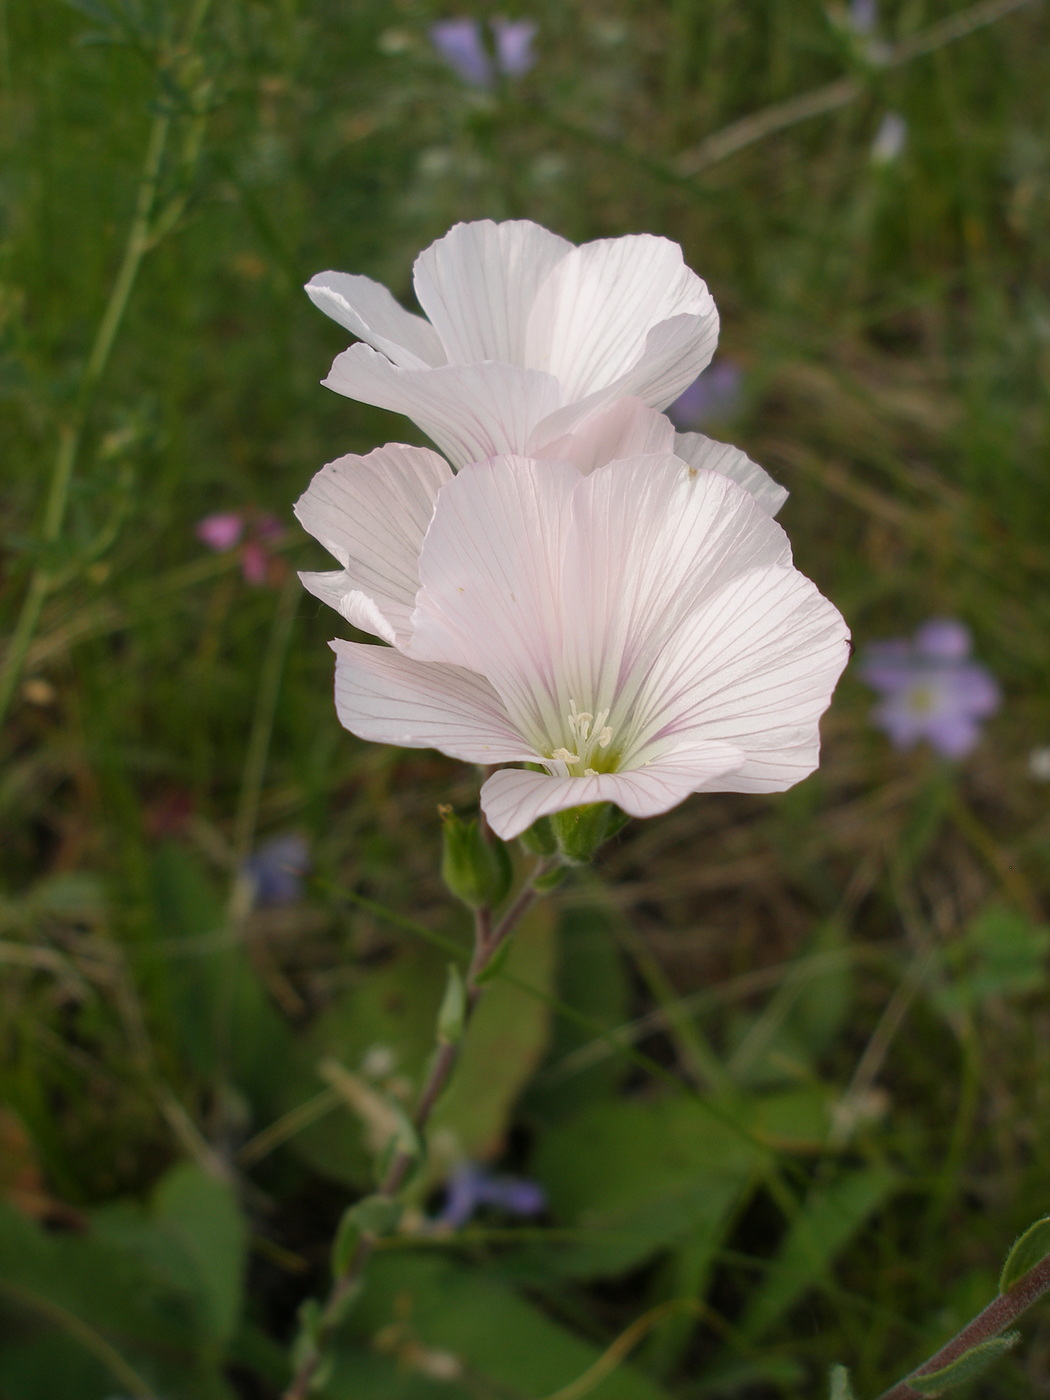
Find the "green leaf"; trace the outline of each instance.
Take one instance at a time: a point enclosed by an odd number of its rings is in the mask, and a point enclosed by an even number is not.
[[[439,1395],[447,1400],[467,1400],[470,1396],[497,1394],[512,1397],[546,1397],[577,1379],[600,1358],[603,1349],[577,1337],[524,1298],[495,1271],[468,1267],[435,1255],[380,1255],[371,1262],[366,1289],[333,1348],[335,1364],[325,1392],[326,1400],[351,1400],[366,1394],[370,1400],[396,1400]],[[587,1400],[667,1400],[666,1392],[628,1361],[587,1393]],[[427,1367],[442,1362],[446,1373],[439,1390],[429,1377]],[[382,1337],[386,1365],[375,1362],[375,1341]]]
[[[1005,1294],[1022,1278],[1050,1254],[1050,1215],[1033,1223],[1015,1242],[1006,1259],[999,1282],[999,1294]]]
[[[186,1162],[171,1169],[154,1193],[153,1206],[158,1225],[184,1249],[196,1268],[197,1294],[201,1302],[201,1326],[214,1341],[225,1345],[238,1326],[243,1304],[243,1285],[247,1243],[246,1224],[231,1186],[212,1177]]]
[[[948,1365],[934,1372],[928,1372],[921,1375],[912,1374],[906,1378],[908,1386],[926,1396],[935,1396],[975,1378],[980,1375],[993,1363],[1017,1344],[1021,1334],[1012,1332],[977,1345]]]
[[[596,1104],[571,1120],[546,1131],[534,1157],[534,1171],[547,1192],[553,1211],[565,1225],[583,1228],[592,1238],[561,1248],[553,1260],[558,1270],[575,1277],[618,1274],[643,1262],[663,1248],[702,1234],[710,1250],[716,1248],[738,1203],[770,1160],[762,1148],[698,1102],[684,1096],[649,1101],[617,1100]]]
[[[855,1400],[848,1369],[841,1365],[836,1365],[831,1368],[829,1376],[829,1400]]]
[[[766,1333],[802,1295],[826,1279],[834,1259],[893,1189],[897,1177],[883,1167],[852,1171],[830,1186],[814,1188],[790,1226],[780,1250],[764,1280],[753,1296],[741,1324],[741,1333],[747,1339],[754,1340]]]
[[[514,940],[512,936],[504,939],[496,949],[482,970],[475,975],[473,981],[476,986],[484,986],[496,980],[507,965],[510,955]]]

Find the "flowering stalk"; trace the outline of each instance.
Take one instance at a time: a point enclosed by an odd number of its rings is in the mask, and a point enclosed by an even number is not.
[[[950,1341],[907,1377],[883,1393],[877,1400],[917,1400],[934,1392],[921,1385],[922,1378],[945,1370],[979,1348],[995,1340],[1032,1305],[1050,1290],[1050,1256],[1047,1256],[995,1299]]]
[[[485,904],[475,910],[473,953],[467,974],[460,1034],[444,1036],[439,1024],[438,1045],[411,1119],[413,1129],[421,1134],[447,1084],[458,1059],[463,1036],[481,998],[496,955],[542,889],[540,882],[556,862],[542,858],[502,918],[493,925],[492,905]],[[309,1326],[305,1344],[297,1349],[295,1374],[283,1400],[306,1400],[333,1336],[362,1284],[365,1270],[376,1247],[379,1234],[363,1226],[349,1259],[338,1273],[325,1303]],[[414,1162],[414,1153],[402,1146],[395,1151],[373,1201],[393,1203]]]

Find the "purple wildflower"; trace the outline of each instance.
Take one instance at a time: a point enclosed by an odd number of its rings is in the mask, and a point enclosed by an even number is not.
[[[479,1207],[484,1205],[493,1206],[511,1215],[528,1216],[539,1214],[546,1206],[546,1196],[538,1184],[524,1178],[493,1174],[474,1162],[466,1161],[453,1171],[446,1184],[446,1202],[436,1222],[457,1229],[468,1222]]]
[[[207,547],[217,552],[221,552],[231,549],[239,542],[244,530],[244,517],[238,512],[226,512],[209,515],[200,520],[196,527],[196,535]]]
[[[480,87],[493,87],[497,73],[509,77],[522,77],[536,62],[531,46],[538,26],[530,21],[516,21],[494,18],[490,21],[495,57],[490,54],[480,20],[469,18],[455,18],[436,22],[429,27],[429,36],[435,48],[452,70],[466,83]]]
[[[304,838],[296,833],[270,838],[261,844],[245,863],[245,871],[254,885],[254,902],[257,906],[288,905],[299,901],[302,893],[302,878],[310,869],[309,849]]]
[[[850,0],[849,11],[849,22],[855,33],[862,35],[871,35],[878,24],[878,5],[877,0]]]
[[[241,571],[245,581],[255,587],[280,577],[280,561],[273,558],[272,547],[283,537],[284,529],[277,517],[270,513],[258,513],[250,510],[209,515],[198,522],[194,533],[206,546],[216,552],[227,552],[240,544]]]
[[[731,360],[721,360],[695,379],[665,411],[680,432],[696,431],[707,420],[728,418],[735,411],[739,403],[743,377],[741,369]]]
[[[923,738],[944,757],[961,758],[972,750],[980,737],[980,721],[997,712],[1001,700],[998,684],[987,668],[970,659],[971,637],[965,625],[955,619],[932,619],[920,627],[911,641],[900,639],[870,644],[860,662],[862,679],[883,697],[872,713],[872,720],[887,733],[896,748],[909,748]]]

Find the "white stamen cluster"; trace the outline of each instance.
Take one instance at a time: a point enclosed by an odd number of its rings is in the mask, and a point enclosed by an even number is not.
[[[581,776],[594,777],[599,775],[599,770],[590,765],[596,750],[607,750],[612,742],[613,730],[606,722],[610,712],[607,707],[596,715],[587,711],[579,711],[575,699],[570,698],[569,709],[565,722],[573,744],[572,750],[565,746],[554,749],[550,755],[551,760],[566,764],[569,776]]]

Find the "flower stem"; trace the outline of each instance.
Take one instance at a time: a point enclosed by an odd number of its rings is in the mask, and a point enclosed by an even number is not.
[[[1050,1289],[1050,1256],[1048,1256],[991,1303],[942,1348],[909,1375],[918,1376],[938,1371],[952,1363],[978,1345],[999,1335]],[[921,1400],[921,1392],[913,1388],[906,1377],[883,1393],[877,1400]]]
[[[486,987],[480,979],[498,950],[537,897],[536,881],[551,868],[552,861],[540,860],[501,919],[493,926],[491,909],[485,905],[475,911],[474,946],[466,981],[466,1002],[464,1026],[466,1030]],[[282,1400],[306,1400],[324,1352],[343,1316],[345,1302],[358,1288],[376,1245],[374,1236],[363,1233],[346,1267],[334,1283],[322,1311],[315,1333],[315,1344],[302,1360]],[[413,1124],[419,1132],[424,1129],[442,1092],[447,1084],[457,1061],[461,1042],[439,1044],[413,1112]],[[395,1155],[378,1190],[380,1196],[394,1198],[404,1182],[413,1160],[411,1154],[401,1151]]]

